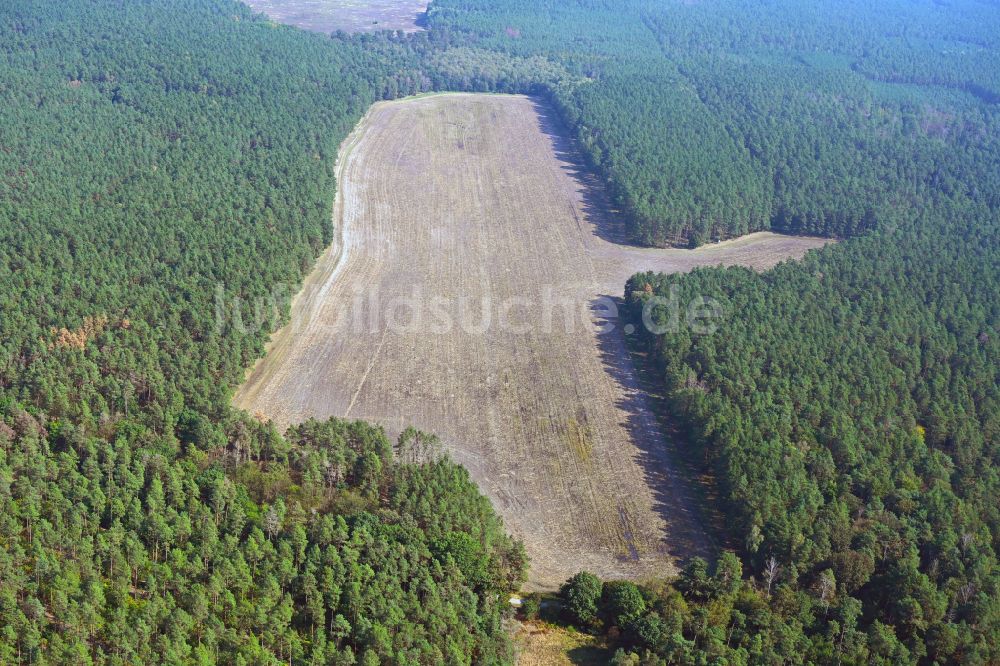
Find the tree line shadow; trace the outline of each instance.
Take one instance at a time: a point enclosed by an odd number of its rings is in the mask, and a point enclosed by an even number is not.
[[[596,236],[608,242],[627,247],[639,248],[645,247],[634,242],[629,235],[620,212],[616,210],[602,178],[587,165],[582,153],[570,130],[558,116],[552,107],[537,97],[530,97],[533,109],[538,119],[538,125],[543,134],[548,138],[556,157],[562,164],[561,169],[567,173],[578,186],[581,197],[581,208],[586,219],[577,221],[584,225],[589,226]]]
[[[625,416],[624,425],[638,452],[638,462],[644,474],[644,480],[653,493],[654,509],[667,525],[667,541],[664,545],[664,553],[683,562],[695,556],[711,559],[721,536],[721,513],[712,510],[712,490],[684,452],[684,441],[679,432],[667,422],[662,380],[658,382],[634,355],[625,338],[622,321],[610,315],[607,306],[609,298],[621,313],[624,304],[621,295],[595,294],[590,303],[594,324],[607,332],[597,335],[598,350],[603,367],[619,388],[616,406]],[[604,241],[627,247],[642,247],[629,238],[622,216],[613,206],[602,178],[587,165],[577,143],[554,109],[540,98],[530,97],[540,130],[549,140],[562,169],[577,185],[585,220],[577,220]]]
[[[608,315],[607,300],[614,300],[620,312],[624,305],[622,298],[601,293],[590,302],[595,324],[606,331],[597,335],[598,350],[605,370],[619,388],[616,406],[625,416],[624,425],[638,452],[638,461],[644,474],[644,480],[653,493],[654,508],[667,525],[666,553],[683,562],[696,555],[711,560],[717,544],[716,526],[704,488],[694,481],[699,475],[683,454],[684,441],[674,429],[668,427],[657,415],[665,414],[662,383],[658,386],[650,381],[649,373],[641,373],[626,340],[621,320]]]

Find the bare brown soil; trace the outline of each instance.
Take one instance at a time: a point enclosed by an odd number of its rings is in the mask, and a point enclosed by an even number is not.
[[[421,30],[417,23],[419,18],[427,9],[428,0],[245,0],[250,7],[265,14],[274,21],[291,25],[307,30],[329,34],[338,30],[351,33],[387,30],[410,32]]]
[[[693,251],[645,249],[618,244],[601,192],[580,169],[573,151],[541,105],[523,96],[447,94],[376,104],[343,145],[338,166],[339,191],[334,213],[338,239],[320,261],[293,305],[292,322],[274,336],[269,351],[234,397],[236,405],[285,425],[313,417],[355,417],[383,424],[391,435],[410,425],[439,434],[453,458],[467,467],[515,536],[524,540],[532,562],[529,588],[550,590],[581,569],[606,578],[640,578],[671,573],[676,559],[709,550],[689,482],[666,452],[659,426],[638,383],[620,332],[599,333],[594,324],[616,321],[599,307],[601,295],[620,295],[626,278],[638,270],[686,271],[702,265],[741,264],[763,269],[822,245],[824,240],[760,233]],[[440,311],[418,318],[413,306],[439,301]],[[489,299],[490,326],[480,316],[483,299]]]

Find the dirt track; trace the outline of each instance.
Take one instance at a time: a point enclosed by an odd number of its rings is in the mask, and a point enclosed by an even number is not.
[[[553,588],[582,568],[609,578],[668,574],[675,557],[706,551],[687,482],[664,455],[658,427],[639,389],[619,332],[599,334],[593,324],[605,319],[598,296],[621,294],[625,279],[638,270],[684,271],[707,264],[741,264],[764,268],[823,244],[823,240],[759,234],[693,251],[644,249],[614,244],[618,233],[608,225],[599,189],[585,182],[572,151],[535,100],[518,96],[452,94],[376,104],[342,148],[338,171],[340,189],[334,213],[339,239],[323,257],[293,305],[292,323],[276,335],[266,358],[256,366],[235,397],[236,405],[285,425],[313,416],[362,418],[383,424],[392,435],[409,424],[440,435],[454,459],[466,466],[532,556],[530,588]],[[483,298],[491,322],[482,321]]]

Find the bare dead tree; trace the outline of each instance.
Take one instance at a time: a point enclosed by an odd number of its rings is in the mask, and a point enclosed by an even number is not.
[[[437,436],[420,431],[411,427],[406,429],[399,437],[396,448],[396,454],[403,463],[415,464],[438,461],[442,455],[442,446]]]
[[[977,591],[975,584],[970,582],[962,586],[958,590],[958,596],[962,603],[965,604],[969,603],[975,595]]]
[[[780,565],[775,557],[772,555],[765,564],[764,575],[766,582],[767,595],[770,599],[773,584],[777,579],[780,572]]]
[[[821,603],[823,603],[826,612],[828,614],[830,602],[834,595],[836,590],[836,580],[831,570],[826,570],[821,573],[817,582],[816,588],[820,598]]]
[[[271,507],[265,516],[264,525],[269,538],[273,541],[274,537],[281,527],[281,519],[278,513],[274,507]]]

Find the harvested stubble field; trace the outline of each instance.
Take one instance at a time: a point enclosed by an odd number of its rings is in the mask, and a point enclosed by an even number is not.
[[[307,30],[329,34],[338,30],[351,33],[384,30],[401,30],[405,32],[415,32],[421,30],[418,21],[427,9],[428,0],[246,0],[247,4],[255,10],[265,14],[274,21],[291,25]]]
[[[609,321],[598,297],[621,294],[625,279],[638,270],[685,271],[708,264],[741,264],[765,268],[819,246],[825,241],[761,233],[693,251],[638,248],[617,244],[600,189],[580,170],[575,154],[542,105],[524,96],[447,94],[376,104],[343,145],[338,166],[339,190],[334,213],[339,238],[322,258],[293,305],[292,322],[275,335],[268,352],[236,394],[236,405],[285,425],[312,417],[339,416],[377,421],[393,434],[410,425],[438,434],[453,458],[464,465],[498,509],[512,533],[524,540],[532,562],[529,588],[551,589],[582,568],[606,578],[669,574],[674,558],[705,551],[707,544],[688,482],[664,452],[663,438],[641,392],[620,332],[600,333],[594,325]]]

